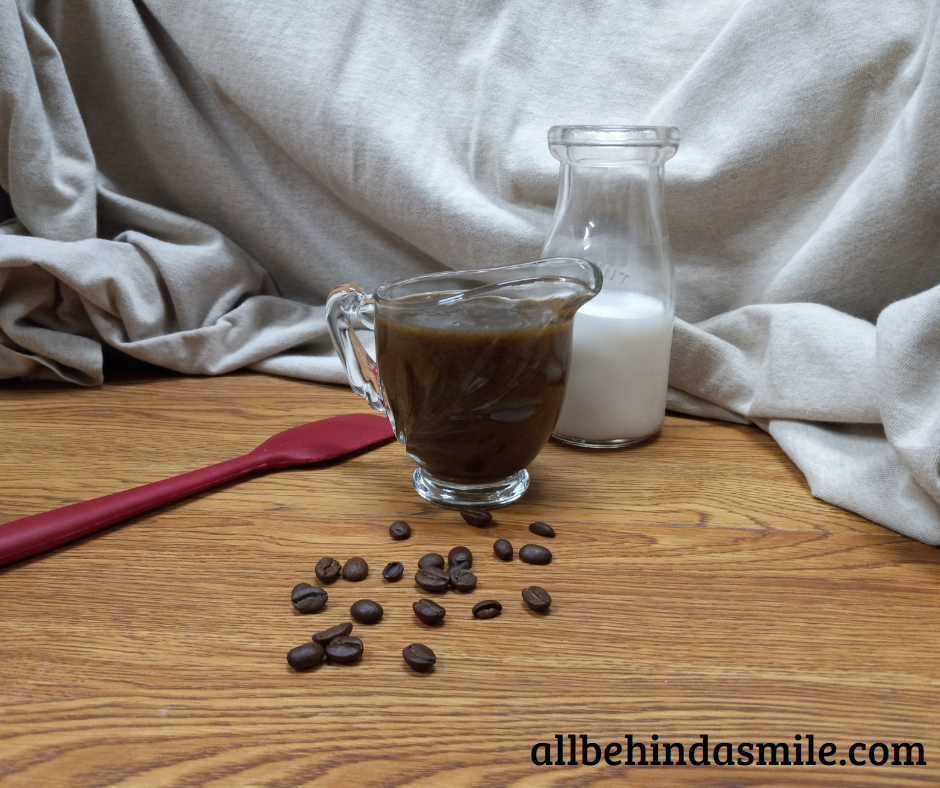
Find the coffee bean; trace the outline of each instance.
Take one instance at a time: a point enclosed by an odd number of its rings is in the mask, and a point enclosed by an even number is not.
[[[353,619],[362,624],[370,625],[378,623],[383,618],[384,610],[380,604],[371,600],[365,599],[354,602],[350,609],[350,613]]]
[[[467,548],[463,546],[456,546],[449,551],[448,558],[448,566],[462,566],[467,569],[471,568],[473,561],[473,556],[471,551]]]
[[[443,620],[446,614],[445,608],[430,599],[422,598],[413,603],[413,609],[416,616],[424,623],[428,625],[433,625],[440,624]]]
[[[494,542],[493,549],[496,557],[503,561],[511,561],[513,556],[513,546],[507,539],[499,539]]]
[[[414,670],[420,672],[424,672],[430,670],[436,662],[436,656],[430,648],[422,644],[416,643],[404,648],[402,653],[405,662]]]
[[[421,557],[418,562],[419,569],[427,568],[431,567],[436,568],[443,569],[445,565],[445,561],[442,555],[435,553],[428,553]]]
[[[347,560],[342,570],[343,578],[352,582],[358,582],[364,580],[367,576],[369,571],[367,562],[362,557],[354,557]]]
[[[331,557],[323,557],[318,562],[315,569],[315,574],[320,581],[325,584],[330,584],[336,581],[341,575],[341,565]]]
[[[287,660],[289,665],[296,670],[307,670],[321,664],[324,659],[325,653],[323,646],[314,642],[307,642],[290,650],[287,655]]]
[[[460,512],[462,518],[469,524],[476,527],[486,527],[492,520],[492,516],[488,511],[473,509],[462,509]]]
[[[347,622],[335,625],[313,635],[312,640],[323,647],[337,637],[349,635],[352,630],[353,626],[351,622]]]
[[[389,563],[383,570],[382,575],[384,579],[390,582],[397,582],[403,575],[403,564],[397,560]]]
[[[476,604],[472,609],[472,613],[475,618],[482,619],[488,619],[500,615],[502,607],[500,603],[496,600],[484,600]]]
[[[542,614],[547,613],[552,602],[550,594],[541,587],[533,585],[522,590],[522,597],[526,604],[534,611]]]
[[[352,636],[339,636],[332,639],[326,646],[325,651],[327,659],[331,662],[339,664],[351,664],[357,662],[361,657],[363,653],[363,646],[362,642],[359,638]]]
[[[453,566],[449,572],[449,577],[450,585],[458,591],[463,592],[468,592],[474,589],[477,584],[477,577],[470,571],[462,566]]]
[[[389,528],[389,533],[394,540],[406,540],[411,536],[412,532],[410,525],[406,522],[402,520],[395,520]]]
[[[415,583],[420,587],[430,592],[437,593],[446,591],[449,585],[449,577],[447,573],[436,567],[428,567],[419,569],[415,576]]]
[[[544,522],[537,521],[529,524],[529,530],[533,533],[537,535],[550,538],[554,538],[556,535],[552,526]]]
[[[300,612],[306,614],[318,612],[324,607],[328,599],[328,594],[324,589],[304,583],[299,583],[292,589],[291,600],[294,607]]]
[[[552,559],[552,554],[550,550],[544,546],[533,544],[525,544],[519,551],[519,558],[524,562],[531,564],[542,565],[549,564]]]

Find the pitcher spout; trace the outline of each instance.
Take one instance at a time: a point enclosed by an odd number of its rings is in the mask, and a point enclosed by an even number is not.
[[[379,287],[374,296],[378,303],[422,313],[421,322],[432,321],[437,324],[447,315],[447,321],[455,327],[461,325],[483,328],[494,322],[503,325],[514,324],[520,327],[550,324],[571,319],[576,310],[600,292],[603,282],[603,273],[593,262],[579,258],[554,257],[521,264],[457,272],[443,272]]]
[[[566,312],[575,310],[599,293],[603,283],[602,271],[593,263],[582,258],[547,258],[529,263],[495,269],[485,269],[479,273],[486,275],[490,270],[499,272],[500,281],[480,285],[441,300],[441,304],[452,304],[477,298],[495,296],[506,299],[532,300],[543,301],[549,299],[556,302],[559,309]]]

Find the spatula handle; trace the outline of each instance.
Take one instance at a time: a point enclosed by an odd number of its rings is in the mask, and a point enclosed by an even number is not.
[[[163,480],[30,516],[0,525],[0,567],[79,539],[117,523],[262,469],[267,465],[264,456],[249,454]]]

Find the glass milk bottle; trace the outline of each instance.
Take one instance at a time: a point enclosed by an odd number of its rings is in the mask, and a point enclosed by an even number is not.
[[[575,319],[571,362],[564,403],[553,436],[565,442],[586,447],[617,447],[636,443],[658,432],[664,420],[674,309],[675,287],[664,213],[664,163],[676,153],[680,136],[675,128],[636,126],[554,126],[547,132],[550,151],[561,164],[556,212],[543,249],[543,256],[581,257],[596,263],[604,275],[602,293],[579,310]]]

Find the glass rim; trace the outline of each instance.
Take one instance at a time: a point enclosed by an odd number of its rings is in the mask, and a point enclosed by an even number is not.
[[[593,147],[616,146],[658,147],[677,147],[680,141],[680,135],[677,128],[669,126],[615,125],[556,125],[549,129],[547,134],[549,146],[578,146]]]
[[[401,308],[416,307],[421,308],[435,302],[443,304],[458,303],[471,291],[475,296],[486,290],[499,291],[545,279],[577,281],[589,289],[599,293],[603,278],[601,271],[594,263],[583,258],[556,256],[519,263],[464,270],[445,270],[419,275],[381,284],[375,288],[371,296],[374,303]],[[452,288],[444,291],[435,286],[442,282],[455,282],[464,280],[456,290]],[[419,300],[410,300],[415,296],[425,296]],[[421,293],[425,286],[430,289]]]

